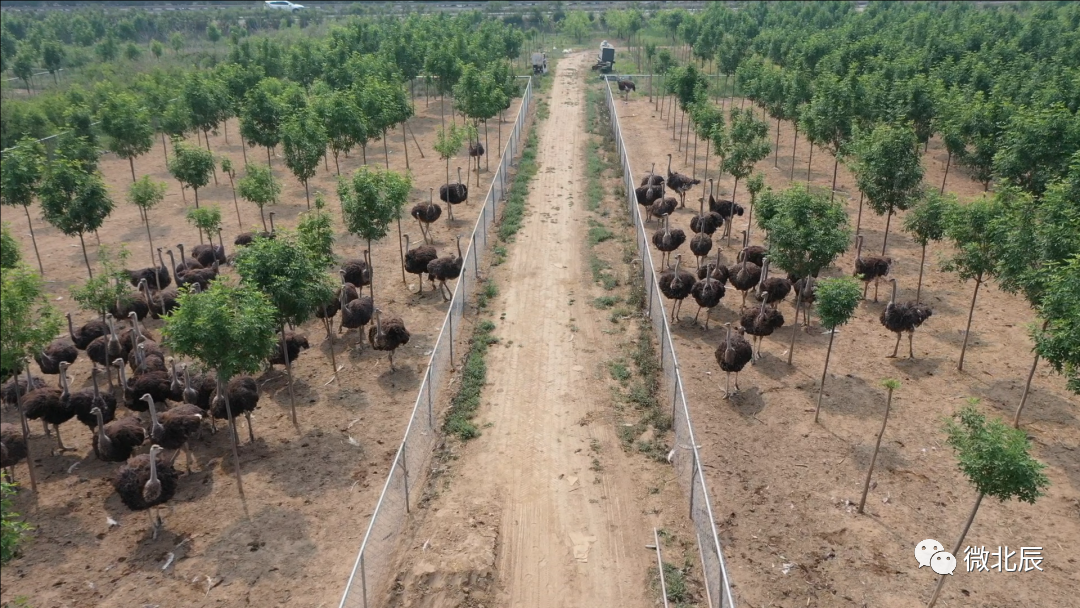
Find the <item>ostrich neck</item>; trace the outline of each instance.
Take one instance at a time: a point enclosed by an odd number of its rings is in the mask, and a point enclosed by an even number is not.
[[[145,486],[144,487],[144,493],[148,499],[152,499],[156,497],[159,492],[160,488],[157,472],[156,456],[157,451],[152,450],[149,455],[150,459],[150,477]]]
[[[147,400],[149,407],[150,417],[151,415],[152,428],[156,430],[162,428],[162,426],[160,422],[157,414],[155,401],[151,398],[152,399]]]
[[[66,366],[60,366],[60,378],[62,389],[62,398],[66,397],[70,395],[68,381],[66,373]]]
[[[381,329],[381,314],[376,313],[375,317],[377,333],[378,336],[381,337],[384,335]]]
[[[111,441],[105,433],[104,430],[104,422],[102,413],[99,408],[96,413],[97,427],[99,442],[99,446],[111,445]]]
[[[460,246],[460,238],[459,236],[456,240],[457,249],[458,255],[459,260],[463,257],[462,254]]]
[[[71,314],[67,315],[67,322],[69,333],[70,338],[74,341],[75,341],[75,337],[73,329],[73,324],[70,315]]]

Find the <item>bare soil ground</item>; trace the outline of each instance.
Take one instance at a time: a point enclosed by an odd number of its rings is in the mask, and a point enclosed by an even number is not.
[[[1033,356],[1026,328],[1034,318],[1023,299],[1001,293],[992,283],[980,290],[964,373],[956,368],[973,287],[940,270],[937,262],[947,246],[931,244],[922,294],[935,313],[915,335],[915,359],[886,359],[895,339],[877,320],[889,297],[884,285],[880,301],[862,303],[855,319],[836,335],[820,425],[812,419],[828,338],[815,323],[810,333],[798,332],[793,367],[786,364],[794,297],[780,307],[789,324],[764,341],[764,359],[740,375],[742,392],[730,401],[722,401],[723,377],[712,355],[728,321],[738,326],[740,294],[731,290],[713,314],[711,329],[705,333],[686,313],[674,332],[683,374],[727,558],[740,606],[904,607],[925,605],[937,580],[934,573],[918,569],[912,550],[916,542],[933,537],[951,549],[973,504],[976,494],[961,474],[941,429],[941,421],[972,397],[981,398],[983,411],[1011,422]],[[1075,606],[1072,589],[1078,562],[1070,547],[1080,535],[1080,434],[1075,397],[1066,392],[1063,380],[1042,364],[1038,368],[1022,424],[1031,437],[1034,455],[1046,464],[1052,487],[1036,504],[984,501],[963,546],[1043,547],[1043,572],[965,572],[962,554],[957,574],[945,586],[939,606]],[[644,92],[617,104],[636,180],[654,163],[663,174],[669,152],[674,154],[672,170],[688,174],[694,171]],[[888,241],[902,300],[914,299],[920,250],[893,219]],[[886,401],[881,378],[900,379],[864,516],[854,513]],[[788,188],[794,129],[783,124],[777,168],[771,155],[756,166],[772,188]],[[886,220],[864,210],[862,228],[868,253],[880,254]],[[947,155],[936,139],[923,159],[929,187],[940,187]],[[832,155],[814,150],[810,186],[828,191],[833,173]],[[852,175],[841,164],[836,186],[854,225],[859,203]],[[947,188],[966,201],[980,195],[984,188],[952,167]],[[695,191],[670,223],[687,231],[701,192]],[[806,181],[809,146],[800,138],[795,159],[795,181]],[[827,274],[851,274],[854,251],[847,252]],[[721,193],[730,193],[734,184],[729,175],[720,180]],[[725,262],[735,263],[735,242],[723,251]],[[702,175],[705,147],[699,143],[697,177]],[[740,183],[736,200],[747,207],[749,198]],[[748,218],[735,218],[736,239]],[[752,243],[761,245],[760,230],[754,226]],[[715,157],[711,158],[709,176],[715,177]],[[775,121],[771,121],[771,141],[775,141]]]
[[[385,605],[407,607],[495,606],[654,606],[660,599],[649,587],[650,568],[656,568],[652,527],[664,528],[665,535],[691,539],[685,520],[685,500],[669,466],[622,451],[617,433],[618,417],[609,384],[608,361],[627,339],[589,302],[605,292],[590,278],[586,235],[592,214],[584,211],[585,171],[584,78],[589,77],[587,55],[578,53],[562,60],[554,77],[550,118],[540,125],[539,172],[528,199],[527,218],[515,244],[508,247],[508,261],[490,274],[501,292],[489,307],[499,341],[487,351],[488,381],[476,420],[483,434],[465,445],[452,438],[442,460],[450,465],[432,483],[428,493],[433,496],[410,527]],[[676,563],[682,554],[673,550],[664,558]]]
[[[395,228],[388,237],[374,244],[375,296],[380,308],[403,319],[413,338],[395,357],[397,372],[391,372],[385,356],[366,346],[356,351],[357,334],[335,338],[340,385],[332,382],[328,342],[321,322],[314,320],[302,327],[313,345],[293,365],[300,432],[289,422],[289,393],[282,368],[259,377],[263,397],[253,417],[256,441],[249,445],[242,427],[241,463],[249,517],[245,516],[235,485],[228,435],[206,433],[192,444],[198,462],[190,476],[182,477],[162,534],[152,542],[146,515],[127,511],[108,481],[119,465],[97,461],[92,455],[89,431],[74,421],[62,426],[66,444],[79,449],[55,457],[48,453],[55,444],[33,423],[31,440],[40,493],[20,492],[14,508],[36,527],[20,557],[3,568],[1,602],[25,597],[34,608],[69,606],[211,606],[256,605],[329,606],[337,603],[409,415],[433,345],[447,308],[441,297],[427,289],[418,296],[416,275],[408,275],[408,291],[403,283]],[[73,312],[77,326],[90,318],[72,302],[68,289],[84,280],[86,271],[78,243],[46,225],[35,207],[31,210],[49,289],[61,311]],[[99,232],[102,244],[125,244],[132,253],[129,268],[146,267],[149,248],[137,209],[123,201],[132,175],[127,162],[105,154],[100,163],[117,208]],[[148,173],[169,185],[166,201],[149,213],[155,246],[197,245],[197,233],[183,218],[194,197],[188,190],[185,205],[177,182],[168,174],[160,145],[134,163],[137,175]],[[440,122],[438,100],[415,99],[417,116],[408,121],[426,157],[422,159],[409,136],[409,160],[415,187],[410,204],[428,200],[428,190],[444,183],[445,165],[432,148]],[[455,206],[455,222],[448,222],[446,209],[432,231],[440,256],[453,253],[454,235],[471,232],[498,161],[494,158],[489,171],[470,178],[470,203]],[[261,229],[257,207],[241,201],[242,226],[237,224],[229,181],[219,170],[218,182],[199,191],[200,205],[219,205],[223,211],[227,252],[238,232]],[[273,171],[285,184],[275,216],[277,228],[293,228],[305,208],[304,189],[278,158],[273,158]],[[236,122],[231,121],[228,145],[223,134],[210,136],[210,149],[244,167]],[[339,218],[333,157],[312,182],[312,189],[326,192],[329,211]],[[27,262],[35,264],[25,216],[3,212],[21,238]],[[400,129],[389,133],[389,168],[406,171]],[[73,391],[89,387],[90,362],[84,355],[70,369]],[[341,232],[335,249],[342,258],[360,258],[365,244]],[[384,167],[383,144],[375,141],[367,150],[368,163]],[[505,145],[521,99],[505,112],[502,136]],[[360,151],[341,161],[342,175],[348,175],[362,163]],[[419,242],[417,224],[406,214],[401,228]],[[248,148],[249,162],[266,163],[266,149]],[[492,120],[488,150],[498,155],[497,124]],[[465,151],[449,165],[467,170],[469,159]],[[15,410],[4,408],[3,422],[18,421]],[[16,467],[17,480],[27,483],[26,464]],[[148,320],[146,326],[158,337],[161,322]],[[89,236],[92,263],[95,258],[94,236]],[[171,552],[175,560],[163,572]],[[109,516],[120,525],[109,527]]]

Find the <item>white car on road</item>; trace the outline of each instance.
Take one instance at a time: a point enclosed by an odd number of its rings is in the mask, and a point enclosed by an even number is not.
[[[267,8],[272,9],[288,11],[294,13],[298,12],[306,7],[302,5],[284,0],[266,0],[265,4]]]

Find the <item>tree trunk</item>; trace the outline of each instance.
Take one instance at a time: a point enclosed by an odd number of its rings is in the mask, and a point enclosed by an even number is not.
[[[778,168],[778,158],[779,144],[781,124],[781,120],[778,116],[777,121],[777,127],[776,142],[774,148],[774,168]]]
[[[951,157],[953,153],[949,152],[947,157],[947,161],[942,183],[941,188],[939,194],[943,194],[945,189],[947,179],[949,170],[951,163]]]
[[[32,444],[29,440],[29,428],[25,413],[23,406],[23,394],[19,393],[17,378],[14,384],[17,398],[17,405],[19,413],[23,441],[26,453],[25,457],[28,467],[28,471],[31,483],[31,491],[37,493],[37,485],[36,474],[34,468],[34,459],[31,453],[31,448]],[[27,388],[29,393],[30,386],[28,383]]]
[[[445,130],[445,114],[444,107],[445,95],[440,95],[440,113],[441,129]]]
[[[484,122],[485,128],[485,147],[486,149],[484,157],[485,163],[485,171],[490,172],[490,149],[488,131],[488,122],[485,118]]]
[[[400,221],[400,215],[396,220],[397,230],[399,239],[398,243],[399,255],[401,263],[401,268],[403,284],[407,286],[408,285],[406,277],[404,262],[404,252],[402,247],[403,239]],[[421,280],[422,282],[422,275]]]
[[[246,155],[246,151],[247,145],[241,132],[240,139],[241,137],[241,146],[245,167],[248,165],[248,160]]]
[[[259,205],[260,214],[264,231],[264,232],[268,232],[265,217],[264,210],[262,205]]]
[[[731,247],[730,246],[730,240],[733,232],[734,208],[734,204],[735,204],[737,187],[739,179],[738,176],[735,176],[731,200],[733,205],[732,210],[732,215],[729,221],[727,221],[727,246]]]
[[[984,495],[983,493],[979,493],[976,500],[973,508],[967,520],[959,538],[952,552],[954,559],[962,544],[979,508]],[[938,584],[930,600],[927,605],[927,608],[933,608],[937,600],[945,581],[949,575],[940,575]]]
[[[236,193],[234,181],[231,173],[229,176],[231,189],[232,191],[232,196],[234,200],[234,207],[237,215],[238,223],[238,228],[242,228],[242,223],[238,205],[238,201]]]
[[[501,154],[503,149],[501,137],[501,126],[504,120],[503,115],[503,111],[500,111],[499,115],[498,126],[498,148]]]
[[[307,209],[309,210],[311,209],[310,200],[309,188],[308,181],[304,179],[305,194]]]
[[[797,145],[798,133],[798,123],[795,123],[795,129],[793,145],[792,160],[791,171],[789,177],[789,182],[793,180],[794,173],[795,167],[795,158]]]
[[[87,268],[90,280],[93,276],[91,266],[88,257],[84,240],[83,233],[79,231],[79,237],[85,264]]]
[[[195,205],[196,209],[200,208],[199,207],[198,190],[197,188],[193,188],[194,193]]]
[[[811,176],[812,158],[813,153],[814,149],[814,145],[811,141],[808,163],[807,175],[806,182],[809,186]]]
[[[921,253],[920,268],[918,281],[917,285],[916,304],[920,303],[921,299],[921,287],[923,279],[925,263],[926,251],[927,246],[924,243],[921,248],[922,249]]]
[[[409,163],[407,143],[407,135],[404,122],[402,122],[401,128],[402,126],[403,144],[407,171],[410,168]]]
[[[212,153],[209,142],[209,134],[208,130],[204,130],[204,137],[207,151]],[[218,180],[216,173],[216,163],[212,165],[212,172],[215,184],[215,186],[219,185]]]
[[[704,199],[706,198],[707,174],[710,151],[711,143],[711,139],[706,139],[706,151],[705,162],[703,170],[702,186],[703,184],[702,200],[708,205],[708,201]]]
[[[1014,428],[1019,428],[1019,423],[1021,414],[1025,406],[1029,393],[1032,381],[1040,359],[1039,355],[1037,352],[1026,381],[1025,386],[1020,403],[1015,413],[1013,422]],[[1042,327],[1042,331],[1045,331],[1048,325],[1049,321],[1044,321]]]
[[[336,364],[336,358],[334,340],[332,329],[332,325],[333,321],[331,316],[327,316],[323,319],[327,323],[328,337],[330,344],[330,356],[332,365],[334,380],[340,387],[340,381],[338,377],[338,367]]]
[[[814,422],[818,423],[821,408],[824,386],[829,362],[831,355],[831,350],[836,332],[838,328],[832,327],[830,333],[830,337],[821,381],[815,414]]]
[[[882,254],[880,255],[884,256],[885,254],[890,225],[891,223],[892,209],[891,206],[887,216],[887,221],[883,239]]]
[[[161,137],[164,157],[166,165],[168,165],[168,155],[166,142],[165,133],[161,131]]]
[[[244,501],[244,507],[246,512],[246,500],[244,494],[242,483],[242,478],[238,448],[238,439],[236,429],[236,421],[231,410],[231,406],[226,388],[228,380],[223,380],[219,375],[217,385],[217,392],[223,396],[225,402],[227,414],[231,429],[230,437],[232,450],[234,458],[234,464],[238,489],[242,501]]]
[[[153,244],[152,239],[150,228],[148,220],[148,211],[144,216],[144,223],[146,230],[150,247],[151,262],[150,267],[153,268],[157,266],[155,262],[154,253],[155,249]]]
[[[295,406],[295,398],[293,384],[293,379],[290,361],[285,340],[285,332],[284,323],[280,323],[281,341],[281,348],[288,377],[290,402],[291,417],[293,425],[298,428],[298,424]]]
[[[40,275],[44,276],[43,266],[36,242],[36,238],[33,231],[31,216],[29,215],[28,205],[24,205],[24,211],[27,217],[29,229],[36,258],[38,262]]]
[[[414,132],[411,128],[406,121],[404,124],[408,130],[411,137],[422,159],[426,157],[425,156],[415,136]]]
[[[834,159],[834,170],[832,180],[831,192],[830,199],[830,203],[834,200],[836,188],[836,184],[838,168],[839,156],[838,158],[839,151]]]
[[[223,126],[224,136],[226,146],[227,145],[229,145],[228,136],[228,128],[227,130],[228,119],[226,119],[222,122]]]
[[[133,162],[133,157],[129,157],[129,164],[131,172],[133,184],[137,181],[135,176],[135,172]]]
[[[857,222],[855,232],[856,239],[859,234],[861,227],[861,218],[863,207],[864,194],[860,191],[859,207],[857,217]]]
[[[373,263],[369,268],[369,272],[371,275],[371,280],[369,284],[369,292],[373,303],[374,301],[374,278]],[[372,252],[371,241],[370,237],[367,241],[367,250]],[[362,288],[358,289],[358,293],[362,291]],[[373,255],[372,260],[373,262]]]
[[[692,179],[696,179],[696,166],[698,158],[697,148],[698,140],[698,133],[695,128],[694,133],[694,160],[692,164]]]
[[[864,508],[870,485],[871,478],[879,451],[881,442],[884,434],[889,416],[893,394],[893,389],[889,388],[888,391],[887,403],[881,429],[877,437],[875,447],[865,480],[863,491],[857,512],[861,514],[864,512]]]
[[[387,138],[387,134],[385,129],[382,134],[382,138],[384,146],[384,158],[385,166],[386,170],[389,170],[388,157]]]
[[[971,325],[978,292],[982,281],[982,276],[980,273],[976,278],[976,286],[974,290],[969,312],[963,343],[958,365],[958,371],[963,371],[963,365],[969,338]]]
[[[794,347],[797,334],[799,330],[797,320],[798,312],[801,306],[802,300],[801,301],[802,290],[796,295],[795,312],[795,320],[792,325],[792,332],[787,361],[788,365],[792,365]],[[810,279],[807,277],[807,285]]]
[[[340,154],[336,151],[334,152],[335,160],[335,165],[336,175],[340,177],[339,155]]]

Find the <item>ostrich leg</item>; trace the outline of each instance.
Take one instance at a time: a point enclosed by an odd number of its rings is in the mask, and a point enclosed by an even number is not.
[[[699,304],[699,308],[696,314],[695,313],[694,323],[696,324],[698,321],[699,316],[702,309],[702,308]]]
[[[730,388],[730,379],[731,373],[726,371],[726,384],[724,394],[724,400],[730,399],[731,395]]]
[[[913,332],[909,332],[909,357],[910,359],[914,359],[913,348]]]
[[[253,429],[250,412],[245,412],[245,416],[248,424],[249,436],[249,442],[252,443],[254,442],[255,438],[254,439]]]
[[[63,444],[60,433],[58,424],[54,424],[59,451],[62,453],[66,451],[70,451],[74,448],[68,448]]]
[[[863,300],[866,300],[866,296],[868,291],[869,283],[868,281],[864,283],[864,291],[862,297]]]
[[[892,354],[886,358],[896,358],[900,341],[902,336],[902,332],[897,332],[897,340],[894,346],[894,350]]]
[[[878,301],[878,291],[880,276],[875,278],[874,282],[875,286],[875,290],[874,301],[876,304]]]
[[[735,383],[734,381],[735,387],[735,394],[738,394],[739,390],[740,390],[738,386],[738,376],[739,372],[735,372]]]

